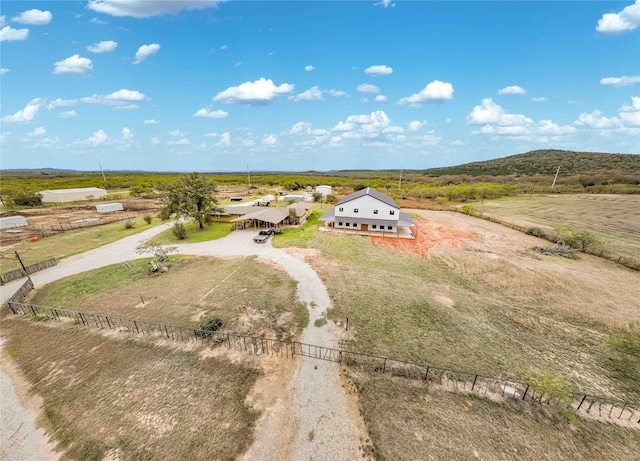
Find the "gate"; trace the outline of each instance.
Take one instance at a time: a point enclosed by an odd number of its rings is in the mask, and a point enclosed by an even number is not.
[[[342,361],[342,351],[337,349],[329,348],[321,346],[313,345],[297,342],[291,342],[292,355],[301,355],[307,357],[341,363]]]

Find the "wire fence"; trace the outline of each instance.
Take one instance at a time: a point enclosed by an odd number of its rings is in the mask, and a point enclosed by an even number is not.
[[[491,377],[477,373],[414,363],[390,358],[298,342],[185,327],[108,315],[83,312],[22,303],[16,300],[9,300],[9,306],[13,314],[63,321],[70,321],[82,326],[128,332],[168,340],[201,342],[214,346],[218,345],[259,356],[263,354],[284,357],[302,356],[334,362],[368,372],[416,380],[439,385],[454,390],[471,392],[487,396],[497,396],[547,405],[552,407],[569,408],[603,419],[616,420],[640,425],[640,403],[619,400],[572,391],[569,399],[547,393],[540,393],[525,383],[510,379]]]

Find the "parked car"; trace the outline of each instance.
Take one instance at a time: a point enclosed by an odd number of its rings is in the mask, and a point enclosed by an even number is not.
[[[262,230],[253,238],[254,242],[259,243],[265,243],[274,233],[275,232],[271,229],[264,229],[266,230]]]

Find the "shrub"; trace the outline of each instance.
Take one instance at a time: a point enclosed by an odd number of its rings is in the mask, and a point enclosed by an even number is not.
[[[465,214],[469,215],[473,214],[476,210],[472,205],[464,205],[461,207],[461,211]]]
[[[214,317],[207,320],[202,324],[200,325],[199,330],[195,333],[200,337],[204,337],[208,335],[208,333],[218,331],[222,327],[224,323],[222,319],[218,317]]]
[[[32,196],[26,195],[19,195],[12,198],[15,205],[22,206],[27,206],[34,207],[42,205],[42,201],[40,196],[36,195]]]
[[[187,236],[187,232],[185,227],[183,223],[181,222],[175,222],[172,228],[172,233],[173,231],[174,236],[180,240],[184,240]]]
[[[143,216],[143,220],[148,224],[151,224],[153,218],[152,216],[147,214],[148,215]]]
[[[135,225],[134,221],[130,219],[126,219],[124,222],[124,225],[125,229],[130,229],[134,227]]]

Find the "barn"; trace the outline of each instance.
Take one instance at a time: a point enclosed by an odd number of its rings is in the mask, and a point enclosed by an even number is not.
[[[80,201],[100,199],[107,197],[107,191],[104,189],[91,187],[89,188],[81,188],[65,189],[40,191],[39,193],[42,197],[42,202],[47,203],[66,203]]]

